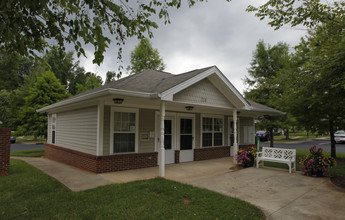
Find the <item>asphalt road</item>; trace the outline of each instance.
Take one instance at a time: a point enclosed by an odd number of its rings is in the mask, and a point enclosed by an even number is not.
[[[310,141],[294,143],[277,143],[279,142],[274,143],[274,147],[282,148],[301,149],[308,149],[313,146],[315,145],[318,148],[323,148],[324,151],[330,152],[331,150],[331,146],[330,141],[322,140],[314,140]],[[336,152],[338,152],[345,153],[345,144],[336,144]],[[270,142],[262,142],[261,141],[260,146],[269,146],[270,144]]]
[[[43,144],[24,144],[14,143],[16,144],[11,144],[10,150],[11,152],[14,151],[31,150],[32,149],[44,149],[45,147],[45,145]]]

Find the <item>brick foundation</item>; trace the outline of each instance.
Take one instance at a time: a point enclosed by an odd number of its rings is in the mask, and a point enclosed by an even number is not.
[[[225,157],[230,157],[230,146],[227,146],[223,147],[212,147],[206,148],[194,149],[194,161],[204,160],[220,158]]]
[[[180,162],[179,158],[180,154],[180,151],[179,150],[175,150],[175,163],[179,163]]]
[[[11,129],[9,128],[0,128],[0,177],[5,176],[6,176],[9,174],[10,162],[10,141]]]
[[[103,156],[97,156],[65,148],[50,144],[45,144],[45,157],[56,161],[61,162],[83,169],[96,173],[100,173],[117,171],[150,167],[154,167],[157,166],[158,154],[157,152],[145,153],[121,154],[117,155]]]

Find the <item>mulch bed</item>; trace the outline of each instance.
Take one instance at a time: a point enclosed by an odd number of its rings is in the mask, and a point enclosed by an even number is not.
[[[345,176],[343,175],[335,174],[337,175],[332,176],[331,179],[332,183],[339,187],[343,188],[345,191]],[[343,164],[345,164],[345,158],[337,158],[336,160],[338,165]]]

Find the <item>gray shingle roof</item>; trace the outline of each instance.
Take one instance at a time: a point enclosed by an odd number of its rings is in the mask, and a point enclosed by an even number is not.
[[[126,77],[107,84],[74,96],[64,100],[59,103],[73,102],[73,99],[77,99],[82,96],[88,95],[92,95],[94,93],[105,91],[108,89],[114,89],[131,92],[137,92],[151,94],[158,94],[163,92],[181,83],[194,77],[203,72],[216,66],[209,66],[211,67],[202,68],[176,75],[166,72],[149,69],[150,70],[145,70],[137,74],[131,75]],[[271,113],[280,115],[283,114],[282,112],[264,105],[248,100],[247,100],[251,107],[253,111]]]

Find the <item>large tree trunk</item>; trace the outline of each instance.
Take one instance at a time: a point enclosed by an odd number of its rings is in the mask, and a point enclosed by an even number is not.
[[[331,156],[334,158],[336,158],[336,148],[335,144],[334,133],[333,121],[331,118],[329,121],[329,130],[330,134],[331,148]]]
[[[274,142],[273,144],[274,138],[273,128],[271,128],[269,129],[270,141],[270,147],[274,148],[272,147],[274,147]]]
[[[286,140],[289,140],[289,129],[286,129]]]

